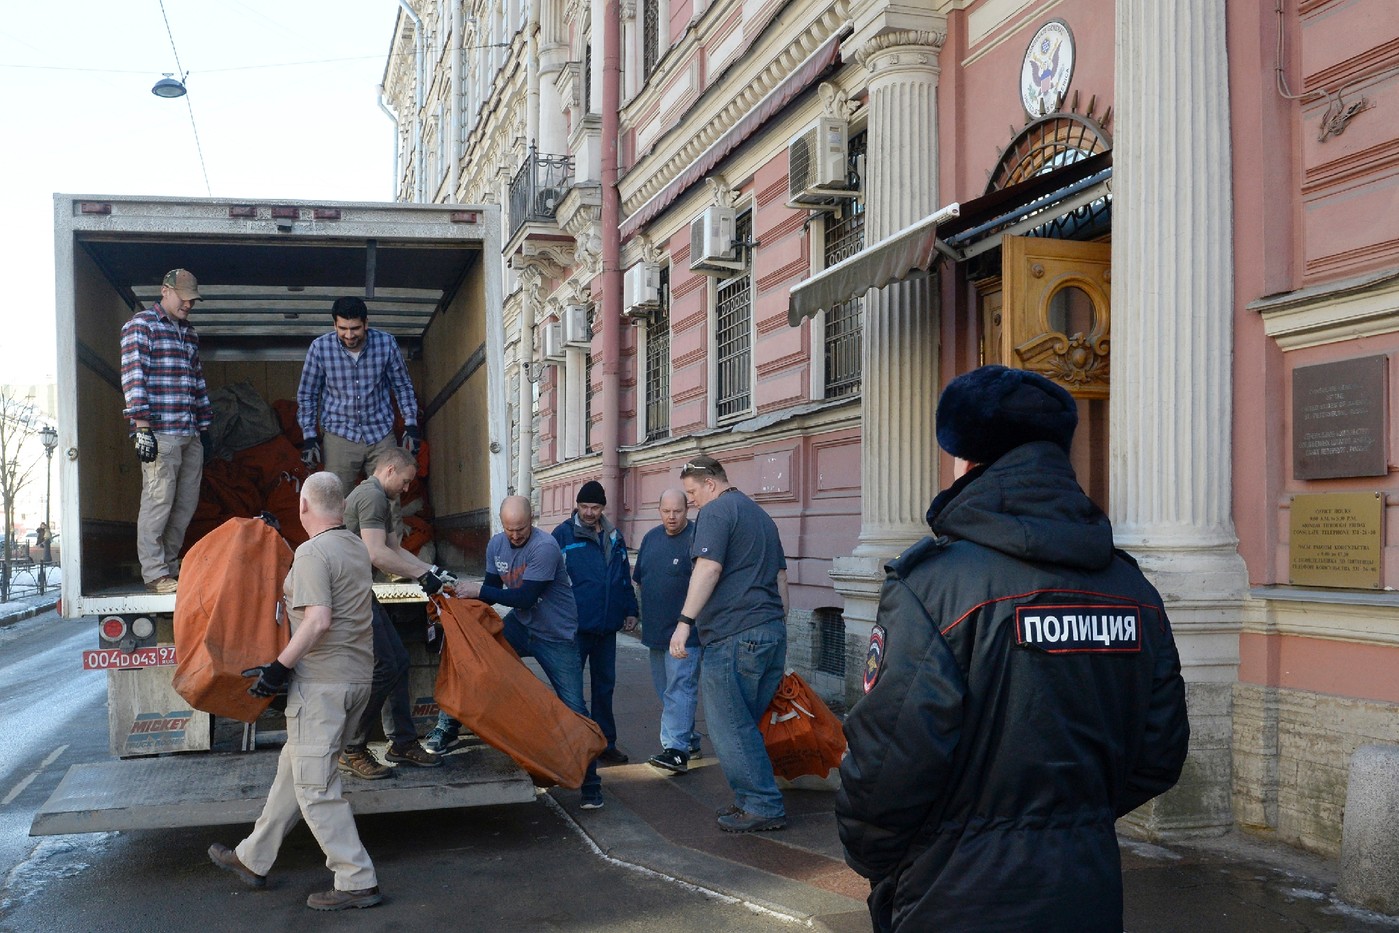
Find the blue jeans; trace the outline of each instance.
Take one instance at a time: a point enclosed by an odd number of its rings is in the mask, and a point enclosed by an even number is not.
[[[588,668],[590,673],[592,718],[598,725],[607,739],[609,748],[615,748],[617,737],[615,718],[613,712],[613,701],[616,679],[616,633],[585,633],[580,631],[575,638],[582,665]]]
[[[785,816],[785,806],[757,723],[774,696],[785,670],[786,642],[785,620],[778,618],[705,645],[701,669],[707,725],[719,762],[734,795],[734,803],[748,813],[765,818]]]
[[[660,730],[660,741],[663,749],[677,749],[688,754],[698,743],[699,734],[694,731],[701,659],[705,649],[697,647],[687,647],[688,658],[678,659],[670,656],[668,648],[650,648],[651,675],[656,692],[662,703]]]
[[[399,634],[384,607],[375,598],[372,602],[372,624],[374,656],[375,660],[368,703],[362,714],[352,726],[347,739],[347,747],[364,745],[376,719],[381,719],[386,737],[393,747],[401,748],[418,739],[416,726],[413,721],[409,678],[410,658]]]

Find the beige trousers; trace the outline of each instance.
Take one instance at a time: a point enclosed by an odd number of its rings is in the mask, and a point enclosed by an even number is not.
[[[142,485],[136,535],[137,553],[144,581],[148,583],[172,574],[188,526],[198,504],[203,464],[203,448],[198,435],[155,434],[159,450],[156,460],[142,465]]]
[[[359,836],[350,805],[342,796],[342,780],[335,764],[350,724],[357,722],[369,698],[370,684],[343,684],[304,682],[293,676],[289,689],[286,714],[287,742],[280,755],[277,771],[265,805],[250,835],[234,849],[240,861],[254,873],[265,875],[271,870],[285,835],[303,818],[325,854],[327,867],[334,873],[336,890],[351,891],[377,886],[377,875]]]
[[[373,444],[363,444],[352,441],[327,431],[322,438],[322,450],[325,470],[337,474],[344,487],[344,493],[347,497],[362,478],[373,474],[378,458],[386,451],[397,445],[392,432]]]

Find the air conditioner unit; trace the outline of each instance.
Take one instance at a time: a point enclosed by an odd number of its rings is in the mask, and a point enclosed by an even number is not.
[[[563,361],[566,357],[561,323],[557,321],[549,321],[542,326],[541,341],[541,349],[543,357],[547,360]]]
[[[742,270],[746,264],[735,241],[736,210],[730,208],[710,206],[691,222],[691,249],[689,267],[691,271],[715,275],[726,275],[734,271]]]
[[[658,263],[640,262],[625,271],[624,286],[623,315],[635,319],[646,319],[660,304],[660,287],[661,269]]]
[[[858,192],[850,186],[848,178],[848,126],[843,119],[823,116],[788,144],[789,171],[789,205],[803,207],[826,207],[835,199],[855,197]]]
[[[578,347],[591,347],[592,341],[592,331],[589,319],[589,308],[584,305],[567,305],[563,310],[563,341],[566,345]]]

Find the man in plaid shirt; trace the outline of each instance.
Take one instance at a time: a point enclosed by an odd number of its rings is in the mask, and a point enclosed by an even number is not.
[[[142,485],[137,529],[137,551],[146,587],[160,594],[176,592],[175,566],[187,527],[197,506],[212,410],[199,356],[199,338],[188,319],[193,303],[201,298],[194,275],[178,268],[164,275],[160,301],[134,315],[121,329],[121,377],[126,406],[123,412],[131,426],[134,445],[142,467]]]
[[[331,309],[335,331],[316,338],[308,350],[297,394],[298,420],[303,434],[302,455],[309,469],[321,464],[339,477],[347,493],[358,484],[361,474],[372,475],[380,455],[395,444],[392,432],[394,414],[390,404],[391,393],[406,423],[402,446],[416,457],[421,441],[415,393],[398,346],[392,335],[367,327],[367,307],[362,299],[350,296],[337,299]]]

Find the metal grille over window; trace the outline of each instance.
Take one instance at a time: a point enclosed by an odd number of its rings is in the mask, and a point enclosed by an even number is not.
[[[843,616],[839,610],[831,608],[819,608],[814,611],[814,620],[817,630],[815,670],[843,678],[845,674],[845,625]]]
[[[582,109],[585,114],[593,112],[591,93],[592,89],[592,74],[591,70],[592,56],[592,47],[590,40],[585,44],[582,68]]]
[[[659,5],[658,0],[642,0],[642,40],[643,44],[642,53],[642,73],[643,79],[649,78],[654,71],[659,57]]]
[[[594,393],[592,376],[594,359],[592,354],[589,350],[584,357],[585,362],[583,378],[584,382],[584,402],[582,427],[584,451],[591,454],[594,450],[592,443],[592,417]],[[589,321],[591,329],[591,315]]]
[[[859,297],[827,309],[825,324],[824,366],[825,376],[824,394],[827,399],[840,398],[858,393],[861,387],[863,298]],[[856,198],[840,202],[838,210],[828,215],[825,228],[825,264],[827,268],[859,252],[865,245],[864,199]],[[858,188],[863,188],[862,172],[865,161],[867,133],[863,131],[850,137],[848,146],[850,177]]]
[[[652,314],[646,326],[646,439],[669,437],[670,390],[669,267],[664,265],[660,272],[659,306]]]
[[[720,419],[747,411],[751,404],[751,350],[752,328],[751,255],[746,245],[739,245],[745,264],[743,271],[731,278],[719,281],[717,288],[716,355],[718,367],[716,397],[717,414]],[[746,244],[751,241],[752,213],[747,211],[736,218],[734,239],[737,244]]]
[[[514,476],[519,456],[519,447],[521,424],[521,407],[519,402],[521,389],[521,371],[517,368],[511,376],[509,392],[510,432],[510,442],[509,455],[511,476]]]

